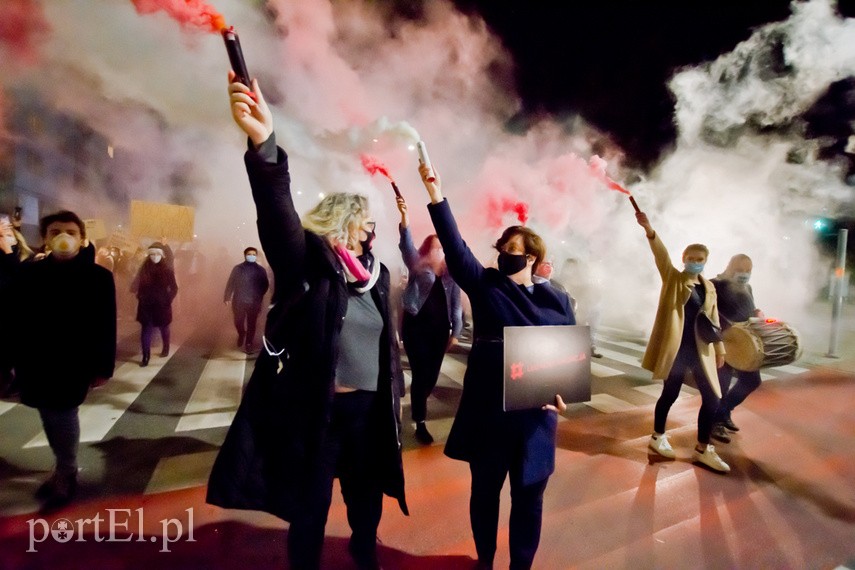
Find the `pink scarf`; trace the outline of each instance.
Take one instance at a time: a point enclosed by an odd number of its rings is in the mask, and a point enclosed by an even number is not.
[[[369,280],[372,276],[355,256],[352,251],[347,249],[343,246],[337,244],[333,249],[341,261],[345,269],[348,282],[364,282]]]

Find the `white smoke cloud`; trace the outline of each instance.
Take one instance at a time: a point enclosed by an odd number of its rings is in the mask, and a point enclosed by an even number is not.
[[[578,119],[565,123],[543,120],[521,136],[504,127],[520,106],[511,84],[513,63],[482,20],[461,14],[445,1],[424,3],[426,15],[416,22],[385,13],[382,3],[272,0],[267,3],[221,0],[216,6],[239,33],[248,66],[274,107],[278,142],[289,152],[298,209],[308,210],[322,193],[344,190],[366,193],[378,218],[378,255],[391,266],[397,265],[397,212],[388,182],[365,174],[358,157],[365,151],[386,163],[410,204],[416,240],[432,231],[423,203],[428,202],[416,172],[416,153],[409,148],[417,137],[425,140],[467,241],[486,262],[500,229],[484,215],[490,199],[503,198],[528,204],[531,225],[544,234],[557,264],[574,257],[600,293],[605,319],[643,329],[651,324],[659,285],[643,234],[625,197],[592,180],[586,165],[594,141],[606,140]],[[680,138],[673,152],[631,189],[677,260],[686,243],[706,241],[712,250],[707,276],[722,270],[731,255],[743,251],[755,258],[755,287],[760,304],[781,315],[796,314],[823,281],[824,269],[803,223],[805,216],[851,195],[832,168],[810,159],[799,165],[786,161],[791,148],[805,142],[791,131],[763,135],[755,127],[784,125],[806,110],[831,82],[852,73],[854,43],[852,21],[839,19],[828,0],[795,3],[791,19],[759,29],[751,38],[710,64],[682,71],[672,79]],[[138,16],[129,0],[68,0],[43,4],[52,30],[40,67],[15,83],[37,92],[47,103],[81,119],[138,160],[118,177],[133,199],[171,200],[170,175],[189,164],[199,186],[193,189],[199,236],[237,251],[256,243],[254,213],[241,157],[244,141],[230,119],[225,91],[226,54],[219,36],[185,32],[163,14]],[[611,175],[620,180],[620,151],[606,144]],[[501,223],[516,223],[511,213]]]

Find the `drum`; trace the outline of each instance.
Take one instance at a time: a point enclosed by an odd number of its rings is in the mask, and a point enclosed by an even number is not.
[[[764,368],[787,365],[798,359],[801,355],[801,350],[798,333],[784,322],[767,320],[752,320],[747,322],[737,323],[725,330],[722,336],[726,351],[725,362],[737,370],[754,371]]]

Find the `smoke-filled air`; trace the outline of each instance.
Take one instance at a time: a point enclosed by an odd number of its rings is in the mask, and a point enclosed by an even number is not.
[[[794,3],[790,19],[765,26],[713,62],[677,72],[671,80],[679,139],[656,166],[645,172],[625,168],[623,151],[581,117],[559,121],[542,119],[522,133],[507,126],[521,106],[512,82],[514,61],[484,23],[443,1],[426,2],[419,21],[396,16],[378,2],[212,0],[211,4],[160,0],[5,0],[0,7],[0,83],[0,143],[7,149],[17,114],[43,108],[75,118],[105,139],[104,162],[91,168],[111,168],[109,188],[82,188],[72,182],[55,189],[61,203],[88,218],[103,218],[110,227],[127,223],[130,199],[193,206],[198,245],[213,252],[224,246],[235,264],[247,245],[258,245],[254,211],[242,158],[246,142],[231,120],[226,93],[228,61],[218,27],[235,26],[250,71],[274,110],[277,141],[288,151],[297,209],[306,212],[324,192],[349,191],[367,194],[378,225],[376,251],[391,268],[401,267],[395,201],[384,167],[408,201],[416,241],[432,231],[425,204],[429,201],[417,173],[416,141],[424,139],[467,242],[486,265],[494,262],[491,246],[506,225],[526,223],[545,237],[559,277],[593,283],[603,321],[642,330],[650,326],[660,284],[650,251],[627,195],[608,185],[608,178],[624,185],[635,197],[679,265],[683,247],[692,242],[706,243],[712,251],[704,274],[713,278],[736,252],[754,257],[754,296],[765,313],[795,322],[826,282],[830,263],[820,257],[806,219],[831,212],[848,190],[833,164],[817,160],[797,121],[830,84],[855,72],[855,26],[837,15],[830,0]],[[30,108],[9,104],[12,99],[39,102]]]

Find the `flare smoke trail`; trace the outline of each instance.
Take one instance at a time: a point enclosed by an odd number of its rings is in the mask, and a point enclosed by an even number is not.
[[[543,234],[559,267],[569,257],[595,281],[608,318],[636,324],[651,322],[659,285],[642,231],[626,198],[593,176],[588,162],[596,146],[614,180],[640,180],[630,186],[677,260],[686,243],[706,241],[713,251],[705,274],[713,276],[733,253],[744,252],[755,257],[755,292],[762,307],[776,317],[796,311],[823,281],[819,260],[801,221],[829,198],[843,197],[839,174],[821,161],[787,162],[792,147],[806,143],[794,129],[774,128],[796,120],[835,78],[852,73],[852,24],[836,16],[828,0],[794,4],[792,18],[757,30],[753,37],[713,63],[681,71],[671,80],[681,140],[651,173],[622,172],[620,150],[578,117],[564,122],[540,120],[523,135],[509,133],[504,125],[521,109],[517,95],[509,90],[514,64],[481,20],[461,14],[445,1],[424,3],[424,16],[414,21],[389,14],[381,3],[271,0],[265,6],[234,0],[217,0],[217,8],[240,33],[244,52],[275,114],[277,141],[289,151],[296,205],[305,212],[321,193],[344,190],[368,194],[378,225],[377,254],[392,266],[399,265],[395,226],[398,211],[385,183],[366,177],[356,157],[368,153],[389,166],[409,204],[416,239],[432,231],[426,212],[417,206],[428,201],[417,175],[416,140],[425,140],[467,242],[487,264],[492,260],[490,248],[503,226],[519,223],[522,206],[528,206],[526,223]],[[226,245],[231,253],[256,243],[253,208],[241,159],[244,142],[230,118],[224,89],[228,64],[219,37],[180,26],[163,10],[140,15],[130,1],[70,0],[42,4],[51,31],[38,68],[4,84],[36,94],[49,107],[78,118],[128,157],[113,174],[128,198],[174,201],[196,206],[200,242]],[[782,65],[769,66],[768,54],[780,54]],[[176,172],[191,182],[176,190]],[[490,203],[499,206],[496,216],[484,216]],[[123,215],[122,201],[111,209],[114,216]],[[626,282],[647,284],[628,293]],[[107,211],[106,202],[89,200]]]

